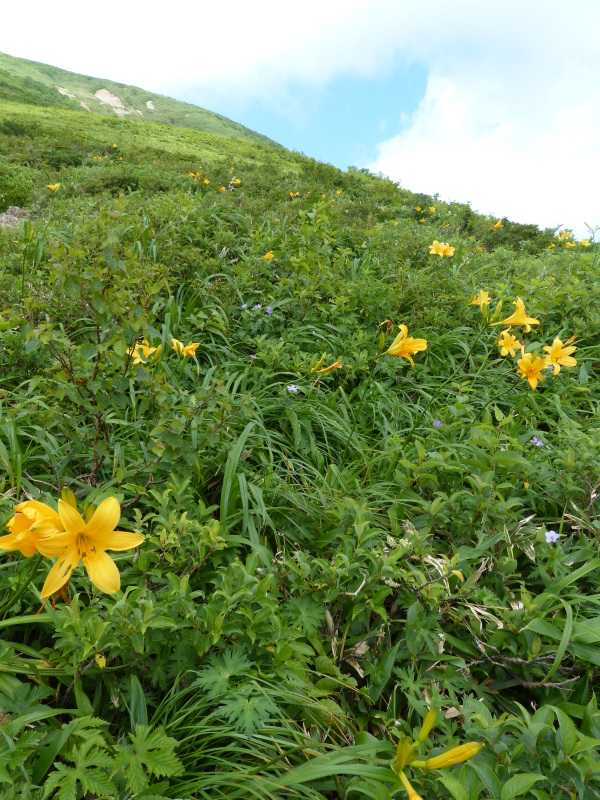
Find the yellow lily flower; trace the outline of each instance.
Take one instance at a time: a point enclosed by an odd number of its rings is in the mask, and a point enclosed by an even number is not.
[[[571,249],[576,248],[576,244],[573,242],[568,242],[568,240],[565,244],[566,248],[567,248]]]
[[[477,298],[476,296],[469,305],[476,306],[485,306],[489,305],[489,293],[480,288]]]
[[[441,243],[434,239],[434,242],[429,246],[430,254],[435,254],[443,258],[445,245]]]
[[[531,325],[540,325],[539,320],[535,318],[531,318],[526,315],[524,303],[518,296],[517,299],[514,303],[516,310],[511,316],[499,322],[493,323],[493,325],[525,326],[525,332],[529,332],[531,329]]]
[[[383,353],[384,356],[387,355],[406,358],[414,367],[414,362],[411,356],[419,352],[427,349],[427,341],[424,339],[415,339],[411,337],[407,337],[408,331],[407,326],[400,324],[399,327],[400,332],[394,340],[388,350]]]
[[[121,515],[120,507],[116,498],[112,497],[103,501],[95,511],[87,524],[76,509],[61,500],[58,501],[58,514],[65,531],[42,539],[38,544],[38,549],[44,556],[57,558],[47,577],[41,592],[41,597],[46,598],[60,590],[70,579],[73,569],[82,561],[90,579],[97,588],[109,594],[115,593],[120,587],[120,576],[117,566],[106,551],[123,551],[140,545],[145,540],[143,535],[115,530]]]
[[[62,523],[56,511],[49,506],[39,501],[31,500],[22,502],[15,507],[15,514],[7,524],[10,534],[0,537],[0,549],[11,551],[18,550],[26,557],[32,557],[38,549],[37,544],[42,537],[53,532],[57,533],[63,531]],[[46,523],[40,531],[41,523]]]
[[[200,343],[191,343],[186,346],[184,346],[182,342],[172,337],[172,349],[181,357],[186,358],[184,357],[194,356],[197,348],[199,347]]]
[[[183,348],[183,357],[195,356],[195,350],[199,347],[200,343],[191,343]]]
[[[518,368],[518,374],[521,379],[527,379],[532,389],[535,390],[539,381],[543,381],[546,377],[541,375],[541,371],[547,367],[547,363],[546,358],[540,358],[536,353],[534,359],[531,353],[522,353],[522,358],[517,361]]]
[[[429,210],[430,214],[436,213],[435,212],[435,207],[431,206],[433,207],[429,207]]]
[[[566,240],[572,238],[572,232],[567,230],[560,230],[558,234],[559,241],[560,240]]]
[[[140,343],[139,341],[133,348],[127,348],[127,354],[133,357],[133,364],[153,362],[159,358],[162,352],[162,345],[157,348],[149,346],[147,339],[143,339]],[[155,354],[153,358],[149,357]]]
[[[587,247],[591,246],[591,245],[590,241],[584,238],[585,239],[582,239],[581,243],[580,243],[582,247]]]
[[[263,260],[267,260],[268,261],[274,258],[274,254],[273,251],[268,251],[262,258]]]
[[[421,223],[425,223],[425,219],[424,217],[420,219],[419,222]]]
[[[547,248],[548,249],[555,249],[556,245],[555,243],[551,243]]]
[[[503,227],[503,223],[500,220],[495,223],[495,224],[491,226],[491,229],[500,229]]]
[[[59,183],[55,183],[57,184],[48,184],[47,187],[53,194],[57,191],[61,184]]]
[[[501,332],[497,342],[501,349],[500,355],[504,357],[510,354],[511,357],[514,358],[517,350],[521,349],[522,345],[516,337],[510,334],[511,333],[507,330]]]
[[[544,350],[550,354],[546,357],[547,365],[553,365],[553,374],[558,375],[562,366],[572,367],[577,365],[577,361],[571,355],[577,348],[569,344],[576,339],[572,337],[563,344],[561,340],[557,337],[551,346],[544,346]]]
[[[417,212],[421,212],[422,211],[421,207],[417,206],[415,208]]]
[[[206,179],[203,181],[204,185],[208,185],[210,184],[210,180]]]

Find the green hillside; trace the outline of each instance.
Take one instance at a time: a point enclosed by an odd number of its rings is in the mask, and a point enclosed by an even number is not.
[[[51,66],[0,53],[0,99],[34,104],[76,108],[82,108],[91,113],[112,117],[142,119],[146,121],[199,130],[235,139],[275,144],[266,137],[211,111],[136,87],[74,73]]]
[[[357,169],[345,172],[267,143],[80,110],[3,100],[0,121],[0,213],[15,205],[22,210],[0,219],[0,558],[0,795],[7,800],[180,799],[191,800],[393,798],[588,800],[600,797],[600,609],[598,600],[600,513],[599,246],[593,239],[477,215],[468,205],[442,202]]]

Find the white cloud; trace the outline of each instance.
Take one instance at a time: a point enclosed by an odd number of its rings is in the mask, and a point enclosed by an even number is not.
[[[400,133],[377,145],[378,156],[368,168],[382,172],[411,190],[440,194],[444,198],[471,202],[475,210],[549,227],[559,224],[572,228],[578,236],[590,235],[584,223],[600,224],[600,207],[594,176],[600,174],[600,108],[594,100],[600,80],[600,52],[594,42],[600,19],[600,6],[583,2],[570,5],[555,3],[546,9],[572,14],[564,18],[553,14],[537,16],[528,7],[517,16],[508,15],[512,25],[518,21],[516,32],[505,20],[488,17],[486,30],[479,27],[482,20],[461,18],[451,31],[453,40],[449,47],[424,47],[421,57],[427,61],[430,72],[425,96]],[[499,41],[490,39],[490,28]]]

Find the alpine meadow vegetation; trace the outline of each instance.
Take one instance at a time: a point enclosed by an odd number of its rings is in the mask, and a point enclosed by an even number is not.
[[[0,795],[8,800],[283,798],[411,798],[585,800],[600,797],[600,593],[600,346],[600,251],[593,228],[581,243],[566,229],[547,230],[479,215],[468,206],[405,190],[389,180],[352,167],[345,172],[268,143],[3,99],[0,120],[0,214],[15,204],[27,210],[17,227],[0,228]]]

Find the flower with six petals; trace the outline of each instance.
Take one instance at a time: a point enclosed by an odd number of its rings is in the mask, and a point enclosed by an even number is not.
[[[400,332],[394,340],[388,350],[383,353],[384,356],[387,355],[405,358],[410,361],[411,365],[414,366],[414,362],[411,356],[427,349],[427,342],[424,338],[416,339],[407,336],[408,330],[406,325],[400,324],[399,327]]]
[[[65,531],[42,538],[38,543],[38,549],[44,556],[57,558],[47,577],[40,595],[45,598],[59,591],[69,580],[73,569],[82,561],[92,583],[103,592],[114,594],[120,587],[120,576],[117,566],[106,551],[123,551],[140,545],[144,539],[143,535],[115,530],[121,515],[119,503],[113,496],[103,501],[94,512],[87,524],[77,510],[62,500],[58,500],[58,516]]]
[[[26,557],[31,557],[36,553],[39,540],[44,536],[63,531],[63,525],[57,512],[49,506],[39,501],[29,500],[18,504],[15,508],[15,514],[7,524],[10,534],[0,537],[0,549],[11,551],[18,550]]]
[[[533,357],[531,353],[522,353],[522,358],[517,361],[518,368],[518,374],[521,379],[527,379],[532,389],[535,390],[539,381],[544,381],[544,376],[540,373],[547,365],[546,358],[540,358],[536,353]]]
[[[529,332],[531,329],[531,325],[536,325],[540,324],[538,319],[527,317],[525,310],[524,303],[518,296],[517,299],[514,303],[516,310],[511,316],[499,322],[493,323],[495,325],[525,326],[525,332]]]
[[[563,344],[557,336],[551,346],[544,346],[544,350],[549,354],[546,358],[548,365],[553,367],[553,374],[558,375],[562,366],[572,367],[577,365],[577,360],[570,355],[578,348],[570,344],[577,338],[573,336]]]
[[[517,350],[521,349],[522,346],[518,339],[507,330],[501,332],[497,343],[501,348],[500,355],[504,357],[510,354],[513,359],[516,354]]]

